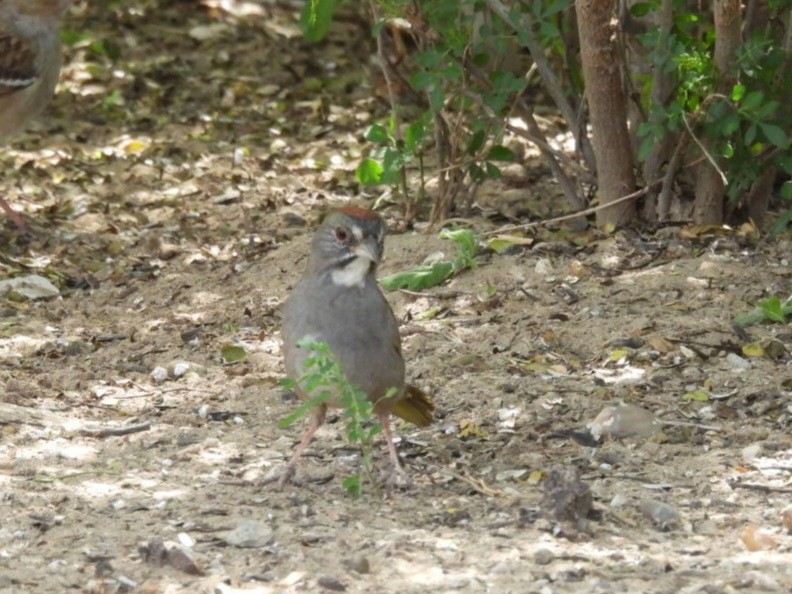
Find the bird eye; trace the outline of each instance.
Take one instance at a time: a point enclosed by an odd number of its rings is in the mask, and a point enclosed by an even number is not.
[[[349,234],[346,229],[342,228],[343,227],[339,227],[335,229],[335,236],[338,241],[345,243],[349,238]]]

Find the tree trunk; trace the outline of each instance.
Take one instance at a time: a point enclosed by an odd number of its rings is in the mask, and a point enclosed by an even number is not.
[[[773,186],[778,171],[774,164],[768,164],[767,168],[753,183],[746,197],[746,202],[749,216],[760,230],[764,229],[768,221],[768,209]],[[747,4],[751,10],[746,12],[746,27],[750,33],[763,32],[769,25],[769,8],[764,0],[756,0]],[[777,76],[777,81],[783,81],[792,68],[792,13],[788,13],[783,44],[785,58]],[[782,104],[788,104],[790,94],[789,90],[780,97]]]
[[[675,139],[670,131],[666,131],[665,137],[659,142],[655,143],[646,158],[643,165],[643,183],[647,185],[653,183],[659,178],[663,164],[668,161]],[[670,69],[664,63],[660,64],[655,63],[650,98],[652,106],[659,106],[666,107],[668,100],[673,92],[675,77],[674,70]],[[659,38],[656,52],[661,58],[661,63],[670,60],[671,51],[670,44],[670,37],[674,22],[673,7],[673,0],[662,0],[660,8],[657,13],[657,23],[659,30]],[[657,200],[658,190],[650,189],[644,198],[643,217],[646,221],[656,222],[658,218]],[[650,110],[650,122],[653,117]]]
[[[740,0],[714,0],[713,5],[715,32],[714,62],[720,77],[715,91],[728,95],[736,81],[735,73],[736,53],[741,40]],[[724,188],[720,174],[709,161],[703,161],[698,167],[693,216],[696,223],[703,224],[722,224],[724,217]]]
[[[594,151],[597,165],[597,176],[600,204],[606,205],[633,191],[635,187],[635,178],[633,168],[633,157],[627,125],[627,109],[620,63],[615,45],[617,37],[614,29],[616,0],[576,0],[577,19],[581,45],[581,56],[592,129]],[[622,225],[631,222],[636,212],[634,199],[618,203],[597,212],[597,227]]]

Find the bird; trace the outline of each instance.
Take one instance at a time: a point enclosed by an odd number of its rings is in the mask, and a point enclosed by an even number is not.
[[[0,0],[0,137],[6,138],[20,132],[28,122],[42,112],[53,95],[59,76],[62,62],[59,35],[59,19],[68,7],[69,0]],[[13,210],[4,198],[0,197],[0,207],[19,228],[24,229],[25,223],[21,216]]]
[[[306,271],[289,295],[284,305],[281,327],[285,367],[288,377],[297,382],[296,395],[305,400],[312,396],[300,387],[299,380],[305,372],[306,360],[311,354],[304,341],[325,342],[343,371],[347,382],[365,392],[386,438],[390,461],[387,483],[391,485],[408,486],[411,480],[401,467],[390,426],[390,416],[394,415],[420,427],[428,426],[433,419],[435,405],[424,392],[405,382],[405,365],[397,320],[376,279],[376,272],[384,251],[385,222],[376,212],[365,208],[350,206],[330,212],[314,235]],[[288,463],[276,479],[281,484],[295,481],[297,461],[319,427],[324,423],[328,407],[340,405],[331,399],[315,407],[312,422]]]

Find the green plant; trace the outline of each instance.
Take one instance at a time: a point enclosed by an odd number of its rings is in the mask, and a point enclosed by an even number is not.
[[[638,135],[642,139],[637,155],[640,161],[645,160],[652,148],[669,134],[678,132],[694,134],[718,164],[726,179],[726,195],[733,204],[739,202],[759,176],[772,164],[788,175],[792,175],[792,158],[789,153],[790,139],[788,131],[792,125],[792,113],[780,107],[790,95],[792,83],[786,73],[783,49],[774,38],[765,33],[756,34],[742,44],[738,50],[733,75],[738,81],[727,94],[716,93],[718,77],[713,57],[714,35],[711,25],[702,20],[700,14],[681,12],[676,16],[672,32],[662,45],[659,31],[655,28],[637,37],[648,51],[646,57],[654,68],[675,72],[677,83],[666,105],[648,104],[652,77],[644,77],[641,94],[648,117],[638,128]],[[659,9],[659,2],[635,4],[631,9],[633,15],[640,17]],[[664,54],[655,51],[661,46],[669,50]]]
[[[740,314],[734,318],[733,322],[738,325],[752,325],[766,321],[783,324],[786,324],[788,318],[792,313],[792,296],[788,297],[785,301],[781,302],[781,299],[777,296],[773,296],[757,302],[757,308],[751,311]]]
[[[419,291],[439,285],[451,276],[466,269],[474,269],[477,265],[475,258],[477,251],[477,239],[471,230],[462,228],[456,228],[449,230],[445,230],[440,233],[440,238],[450,240],[457,245],[457,253],[452,261],[442,261],[423,265],[379,279],[383,288],[389,291],[403,288],[414,291]]]
[[[364,480],[372,482],[372,445],[374,438],[382,429],[380,424],[372,421],[373,405],[363,391],[348,382],[341,367],[326,343],[303,340],[297,344],[311,353],[305,363],[305,372],[297,382],[286,378],[281,383],[289,389],[295,389],[298,385],[303,392],[312,395],[306,402],[278,422],[278,426],[282,428],[287,427],[316,407],[326,403],[331,399],[340,403],[346,423],[345,427],[348,441],[358,446],[360,452],[362,471],[345,478],[342,482],[343,487],[351,494],[357,496],[362,495]],[[390,398],[395,391],[393,387],[385,397]]]
[[[387,127],[377,124],[371,126],[364,132],[364,138],[375,146],[369,156],[363,159],[356,169],[356,179],[363,185],[383,184],[396,185],[402,182],[404,169],[413,163],[418,162],[420,171],[423,175],[423,154],[427,140],[425,118],[420,118],[407,127],[402,139],[397,137],[395,120],[391,116],[388,120]]]
[[[501,176],[497,162],[515,161],[513,152],[500,144],[505,118],[512,110],[515,99],[526,87],[526,80],[505,67],[503,56],[514,55],[519,43],[514,28],[499,19],[483,18],[486,10],[478,0],[432,0],[418,4],[410,0],[376,0],[371,4],[374,15],[372,30],[376,37],[387,35],[387,25],[393,17],[407,18],[413,25],[409,33],[417,47],[398,67],[380,56],[388,85],[396,77],[395,70],[400,68],[399,79],[408,82],[417,97],[423,97],[425,103],[417,110],[392,97],[391,113],[386,123],[370,126],[363,136],[373,146],[356,170],[356,179],[363,185],[383,184],[397,186],[403,194],[407,204],[415,204],[407,173],[410,168],[417,167],[420,175],[419,200],[424,196],[425,169],[424,154],[432,144],[437,155],[433,164],[439,169],[440,194],[447,197],[448,207],[465,183],[475,185],[486,179]],[[303,9],[301,22],[306,39],[319,40],[327,34],[337,2],[333,0],[308,0]],[[543,38],[556,35],[558,31],[553,19],[558,12],[571,4],[572,0],[556,0],[546,7],[534,2],[535,19]],[[560,42],[553,47],[564,47]]]
[[[780,195],[788,207],[780,213],[770,230],[771,235],[778,235],[787,227],[792,220],[792,181],[787,181],[781,186]],[[792,162],[790,166],[784,168],[784,172],[792,172]]]

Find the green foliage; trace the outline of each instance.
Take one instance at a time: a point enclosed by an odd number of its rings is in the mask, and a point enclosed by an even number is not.
[[[509,113],[515,99],[525,88],[527,80],[510,72],[504,65],[504,56],[515,56],[520,45],[519,37],[508,24],[487,14],[485,6],[478,0],[431,0],[419,3],[420,17],[431,34],[419,45],[423,47],[411,54],[406,78],[414,90],[426,99],[426,109],[416,115],[397,104],[392,107],[394,112],[386,125],[377,124],[367,130],[364,138],[374,146],[356,169],[356,179],[362,184],[402,185],[405,193],[404,174],[410,167],[417,167],[423,176],[423,155],[437,138],[435,127],[438,121],[444,122],[441,137],[447,140],[447,146],[434,147],[443,157],[441,166],[459,169],[469,184],[501,176],[497,162],[513,162],[515,155],[499,143],[503,120]],[[555,47],[562,48],[556,22],[557,14],[572,4],[572,0],[554,0],[550,2],[536,1],[523,7],[524,14],[532,14],[540,36],[554,39]],[[387,18],[414,13],[416,4],[411,0],[379,0],[377,3],[385,18],[374,25],[374,31],[380,32]],[[401,122],[397,131],[394,121]]]
[[[638,38],[649,51],[647,55],[653,66],[675,72],[677,83],[673,94],[666,105],[647,105],[648,119],[639,126],[638,132],[642,140],[638,153],[639,160],[645,160],[653,146],[669,134],[682,130],[686,124],[694,126],[694,132],[701,140],[724,173],[728,181],[726,188],[728,198],[733,202],[740,201],[755,180],[772,164],[788,175],[792,175],[789,131],[792,126],[792,111],[779,108],[792,89],[790,77],[784,74],[783,48],[767,31],[755,35],[739,46],[733,74],[738,81],[727,95],[715,93],[719,77],[713,59],[713,32],[710,24],[703,22],[698,14],[681,12],[677,14],[671,35],[662,41],[656,28]],[[635,4],[631,10],[634,15],[644,15],[659,8],[659,3],[655,1]],[[641,94],[646,99],[649,95],[651,79],[646,78]],[[786,215],[784,227],[792,215]]]
[[[782,212],[772,226],[770,230],[771,235],[777,235],[786,229],[792,220],[792,181],[787,181],[781,186],[780,195],[788,207]]]
[[[315,42],[323,39],[329,31],[336,4],[336,0],[308,0],[303,7],[300,18],[300,24],[304,35],[307,40]]]
[[[299,386],[303,392],[311,395],[307,401],[277,423],[280,428],[287,427],[316,407],[327,402],[331,399],[340,403],[346,423],[345,428],[349,442],[357,445],[361,453],[362,473],[352,475],[342,480],[342,485],[351,494],[357,496],[362,494],[364,480],[372,480],[372,445],[374,438],[382,429],[380,424],[371,422],[373,411],[373,406],[365,392],[348,382],[342,368],[326,343],[303,340],[297,343],[302,348],[307,349],[311,354],[306,361],[304,375],[296,382],[287,379],[281,382],[286,388],[293,389]],[[392,389],[385,397],[391,397],[396,389]]]
[[[740,314],[734,318],[733,322],[738,325],[754,325],[765,321],[786,324],[788,318],[792,313],[792,296],[788,298],[782,303],[778,296],[774,296],[761,300],[757,304],[757,308],[751,311]]]
[[[383,184],[394,185],[400,182],[404,168],[421,158],[427,140],[425,123],[424,119],[419,119],[407,127],[403,139],[396,139],[395,121],[390,117],[387,128],[378,124],[370,126],[364,133],[364,138],[375,146],[370,156],[362,160],[356,170],[356,179],[363,185]]]
[[[400,289],[407,289],[413,291],[419,291],[439,285],[451,276],[466,269],[474,269],[477,265],[475,258],[477,251],[477,241],[473,232],[468,229],[457,228],[450,230],[445,230],[440,233],[440,238],[450,240],[457,245],[457,253],[451,262],[446,261],[423,265],[409,270],[391,275],[380,279],[380,285],[388,291]]]

